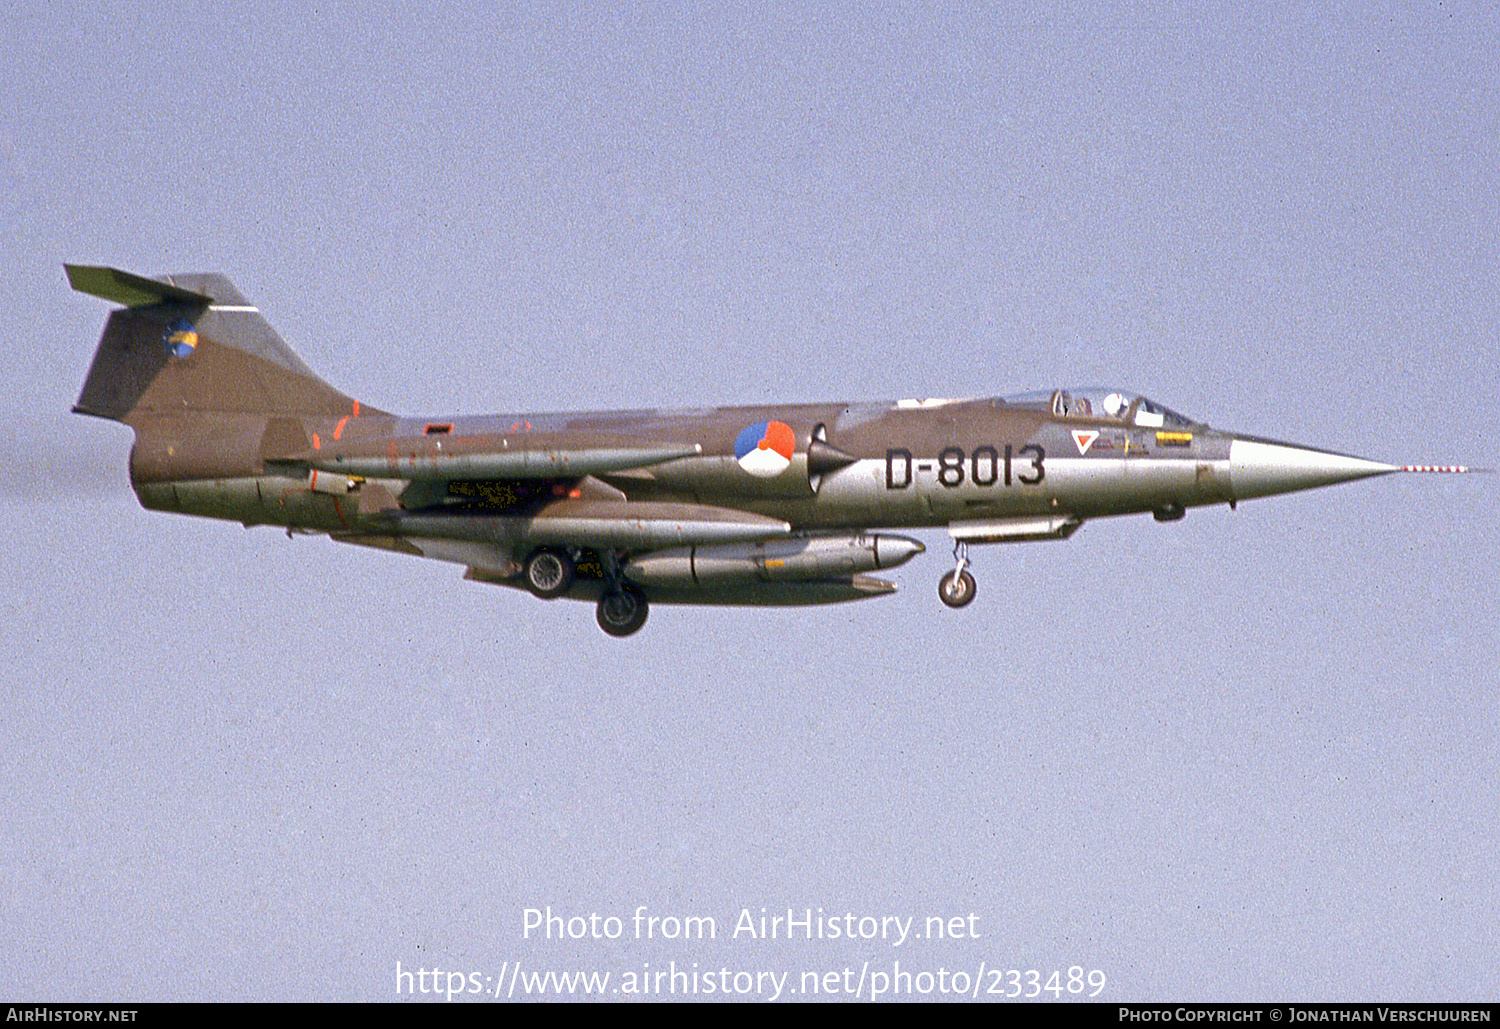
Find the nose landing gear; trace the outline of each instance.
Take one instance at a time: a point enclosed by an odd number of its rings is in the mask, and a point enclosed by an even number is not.
[[[973,601],[978,588],[974,578],[967,570],[969,564],[967,543],[959,541],[954,544],[955,569],[939,579],[938,594],[943,603],[952,608],[961,608]]]

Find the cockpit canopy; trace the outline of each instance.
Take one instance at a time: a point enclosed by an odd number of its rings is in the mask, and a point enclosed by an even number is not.
[[[1190,426],[1194,421],[1152,400],[1125,390],[1109,388],[1075,388],[1049,391],[1035,391],[1003,398],[1005,405],[1045,411],[1057,417],[1075,417],[1107,421],[1112,420],[1141,427]]]

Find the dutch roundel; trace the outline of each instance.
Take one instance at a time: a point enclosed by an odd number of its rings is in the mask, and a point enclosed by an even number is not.
[[[789,466],[795,449],[795,434],[789,425],[778,421],[768,421],[754,424],[741,431],[736,438],[734,450],[737,461],[744,470],[757,477],[768,478],[778,475]]]

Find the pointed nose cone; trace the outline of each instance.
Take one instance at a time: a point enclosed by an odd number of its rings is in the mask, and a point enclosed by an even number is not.
[[[1340,454],[1273,441],[1250,438],[1235,438],[1230,447],[1230,483],[1233,496],[1240,500],[1330,485],[1398,471],[1396,466]]]

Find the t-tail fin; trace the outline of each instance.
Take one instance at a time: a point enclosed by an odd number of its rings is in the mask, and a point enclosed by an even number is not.
[[[317,377],[280,338],[255,307],[224,276],[211,273],[176,274],[152,279],[105,267],[65,265],[69,283],[76,290],[124,305],[110,315],[74,412],[130,423],[141,417],[173,413],[208,412],[339,417],[360,409],[358,404]]]

